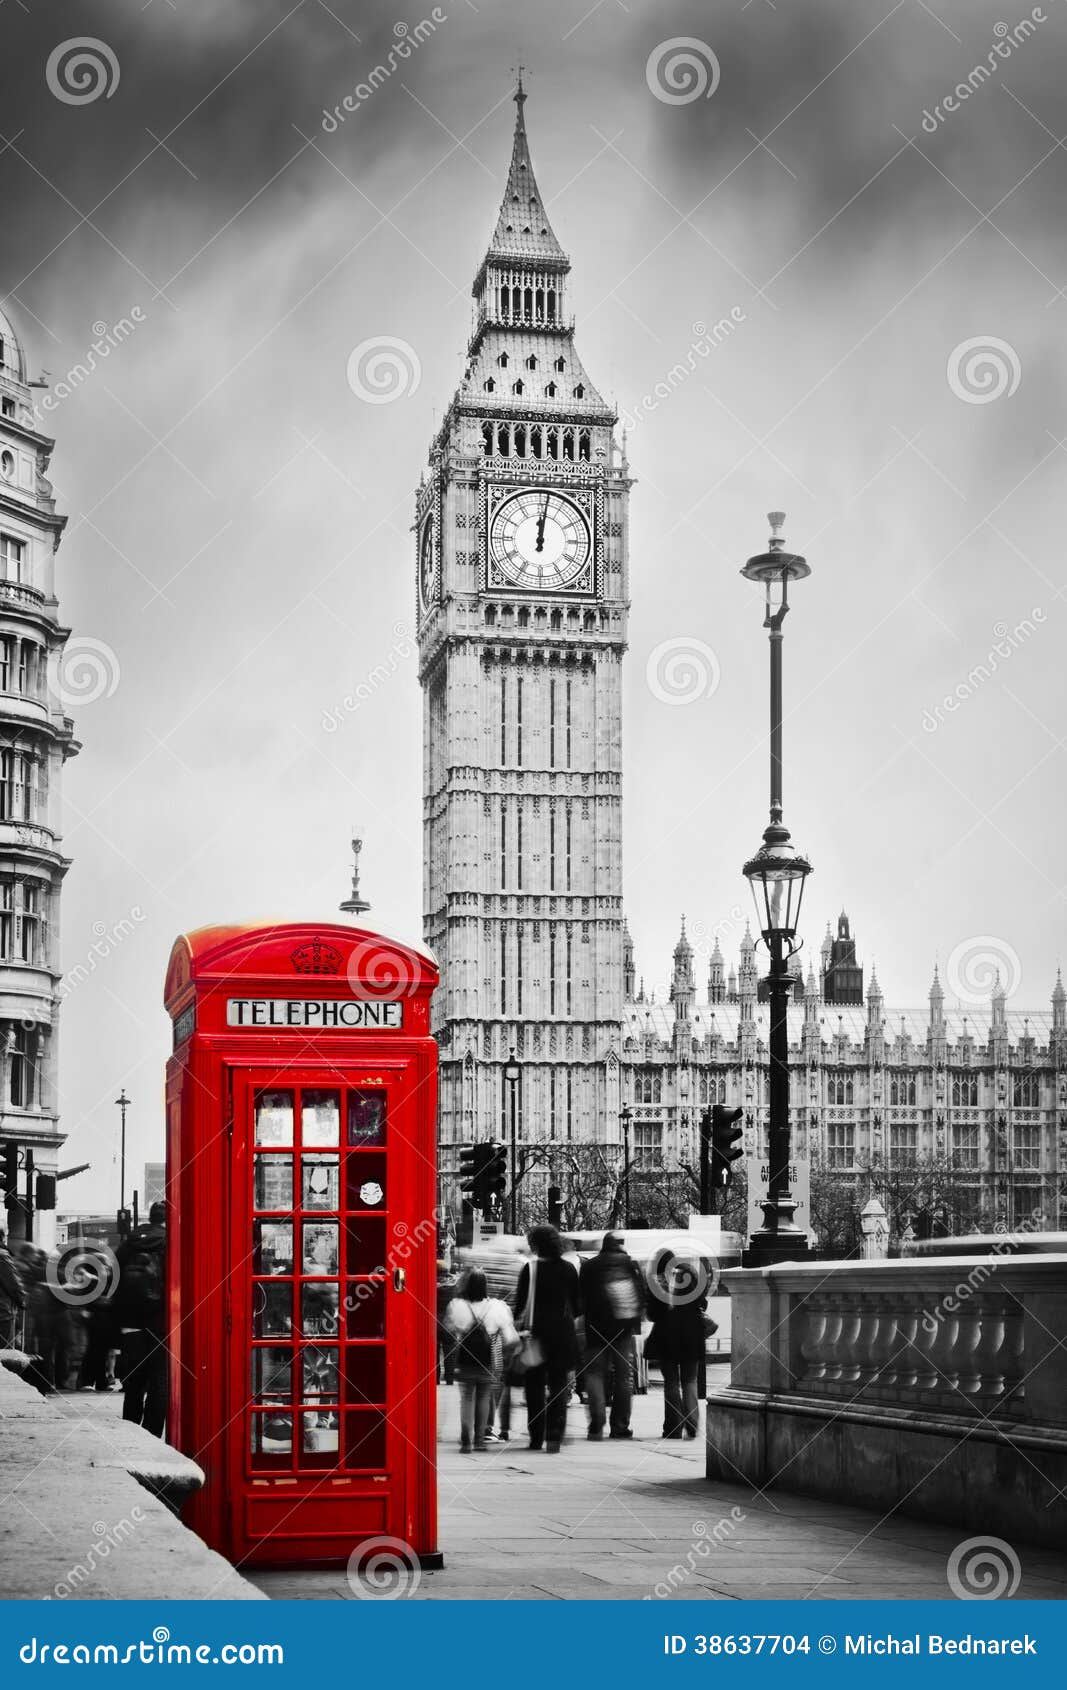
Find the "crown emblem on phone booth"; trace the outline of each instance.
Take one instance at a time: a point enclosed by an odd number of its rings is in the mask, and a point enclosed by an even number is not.
[[[338,974],[342,966],[342,955],[335,947],[317,938],[297,948],[290,956],[294,971],[309,974]]]

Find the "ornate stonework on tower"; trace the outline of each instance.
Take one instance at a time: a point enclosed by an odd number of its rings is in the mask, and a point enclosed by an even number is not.
[[[568,309],[569,261],[553,231],[532,170],[520,82],[511,162],[496,228],[474,282],[475,316],[464,377],[436,435],[416,502],[420,678],[424,693],[424,932],[443,969],[434,1025],[441,1049],[440,1137],[445,1145],[502,1135],[507,1122],[504,1068],[512,1048],[522,1066],[520,1136],[525,1142],[618,1139],[619,1065],[624,999],[621,834],[621,668],[627,634],[627,467],[613,440],[616,417],[580,363]]]
[[[10,322],[0,311],[0,1142],[20,1146],[19,1197],[25,1196],[27,1151],[38,1173],[54,1173],[60,1144],[56,1080],[59,1007],[59,914],[61,882],[69,864],[60,849],[59,802],[63,764],[79,747],[51,680],[70,631],[60,624],[55,587],[55,555],[66,519],[58,514],[46,474],[54,442],[40,432],[23,351]],[[35,1230],[39,1242],[51,1244],[54,1215],[45,1210]],[[14,1206],[6,1216],[12,1237],[25,1236],[25,1216]]]

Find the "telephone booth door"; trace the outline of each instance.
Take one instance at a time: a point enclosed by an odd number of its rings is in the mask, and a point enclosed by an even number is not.
[[[403,1202],[412,1185],[406,1161],[414,1153],[413,1104],[404,1069],[378,1064],[364,1075],[301,1067],[293,1070],[239,1068],[234,1071],[234,1148],[230,1302],[235,1332],[240,1318],[241,1339],[231,1347],[231,1469],[244,1470],[248,1481],[242,1551],[266,1547],[283,1560],[287,1544],[336,1535],[350,1542],[354,1529],[410,1541],[406,1491],[407,1457],[401,1403],[412,1382],[405,1362],[412,1351],[406,1241],[418,1225]]]

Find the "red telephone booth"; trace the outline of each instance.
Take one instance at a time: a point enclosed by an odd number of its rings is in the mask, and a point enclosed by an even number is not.
[[[430,1000],[439,975],[430,956],[370,932],[337,924],[202,928],[175,941],[164,994],[175,1037],[167,1078],[168,1311],[172,1441],[206,1469],[207,1484],[188,1506],[188,1522],[222,1554],[254,1564],[345,1560],[362,1540],[387,1536],[407,1545],[423,1565],[436,1563],[436,1283],[435,1146],[437,1051],[429,1031]]]

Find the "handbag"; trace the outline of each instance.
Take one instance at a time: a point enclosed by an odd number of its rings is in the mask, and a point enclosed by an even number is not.
[[[541,1342],[530,1330],[533,1321],[535,1297],[537,1257],[532,1257],[529,1264],[529,1274],[528,1295],[525,1310],[522,1318],[524,1330],[520,1347],[511,1365],[513,1375],[519,1378],[532,1369],[539,1367],[544,1363],[544,1351]]]

